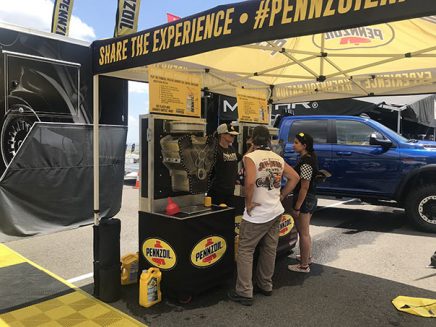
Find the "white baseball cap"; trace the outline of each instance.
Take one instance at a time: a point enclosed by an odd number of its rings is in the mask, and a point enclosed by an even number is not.
[[[218,126],[217,131],[218,135],[223,134],[228,134],[233,135],[235,136],[240,134],[233,128],[235,127],[229,124],[225,124],[225,123]]]

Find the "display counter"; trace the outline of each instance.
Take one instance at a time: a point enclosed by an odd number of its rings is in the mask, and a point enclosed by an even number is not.
[[[139,212],[139,241],[140,257],[139,261],[140,271],[154,266],[159,268],[162,272],[161,288],[165,295],[177,298],[183,298],[201,293],[221,283],[231,276],[235,268],[234,255],[234,222],[235,212],[234,208],[223,208],[215,205],[209,208],[201,206],[194,206],[185,208],[181,208],[181,212],[173,216],[167,215],[163,212]],[[198,212],[203,207],[205,211]]]

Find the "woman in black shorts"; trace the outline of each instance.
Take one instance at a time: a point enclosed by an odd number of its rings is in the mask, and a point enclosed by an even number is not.
[[[297,134],[294,140],[293,148],[300,156],[299,160],[294,168],[300,177],[300,181],[295,188],[293,194],[293,208],[296,227],[299,235],[299,239],[300,255],[296,258],[301,263],[294,265],[289,265],[288,269],[295,272],[309,273],[311,261],[311,237],[309,231],[310,219],[317,206],[316,188],[315,181],[315,177],[318,171],[318,167],[317,158],[313,146],[313,139],[309,134],[301,132]]]

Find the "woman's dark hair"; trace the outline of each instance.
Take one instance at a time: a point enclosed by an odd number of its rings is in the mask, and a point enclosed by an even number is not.
[[[255,146],[264,147],[268,147],[270,146],[271,138],[269,131],[265,126],[259,125],[254,128],[252,134],[252,141]]]
[[[297,133],[295,137],[299,140],[299,142],[306,146],[306,151],[307,149],[308,153],[313,154],[314,152],[314,150],[313,137],[306,133],[300,132],[301,133]]]

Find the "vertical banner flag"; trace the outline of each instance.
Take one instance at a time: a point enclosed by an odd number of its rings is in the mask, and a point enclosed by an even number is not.
[[[141,0],[118,0],[118,7],[116,17],[116,25],[114,31],[114,37],[122,36],[134,33],[137,31],[140,5]]]
[[[69,28],[69,24],[72,13],[73,4],[74,0],[55,0],[53,13],[52,20],[52,27],[51,32],[57,34],[68,36]]]
[[[167,14],[167,21],[170,22],[176,21],[181,19],[181,17],[168,13]]]
[[[149,82],[149,109],[150,113],[174,114],[178,115],[196,117],[200,117],[201,113],[201,78],[200,76],[172,70],[158,68],[154,66],[150,66],[148,70]]]
[[[267,97],[265,92],[257,90],[253,90],[238,88],[237,89],[238,117],[239,121],[268,124],[270,117],[269,108],[267,102]]]

